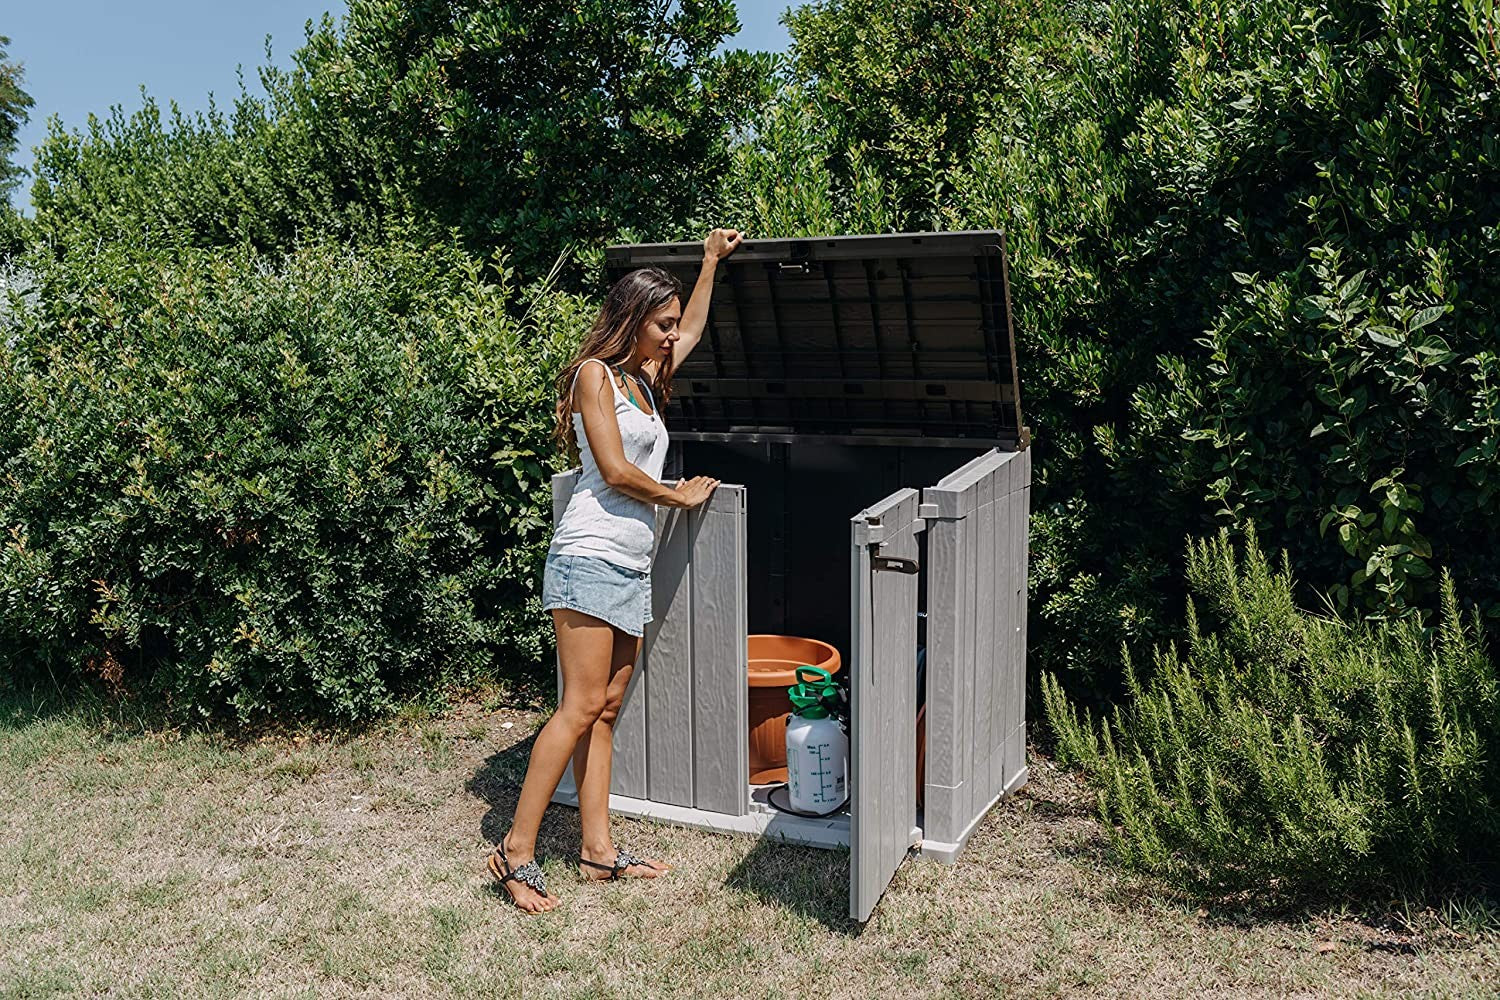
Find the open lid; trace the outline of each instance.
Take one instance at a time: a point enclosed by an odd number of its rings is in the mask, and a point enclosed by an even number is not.
[[[801,436],[872,438],[1024,446],[1003,234],[996,230],[744,241],[731,256],[718,265],[704,340],[676,373],[666,418],[675,438],[723,439]],[[636,267],[659,266],[677,275],[687,296],[697,280],[703,253],[702,242],[614,246],[605,251],[610,282]]]

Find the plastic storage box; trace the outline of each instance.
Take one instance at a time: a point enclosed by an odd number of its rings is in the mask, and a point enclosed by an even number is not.
[[[654,617],[616,725],[611,809],[623,814],[850,851],[850,917],[866,921],[900,863],[913,851],[951,863],[989,807],[1026,782],[1025,676],[1027,536],[1031,474],[1028,433],[1022,421],[1003,235],[985,231],[746,241],[719,266],[704,339],[676,375],[665,417],[672,441],[665,478],[706,473],[724,481],[709,503],[694,512],[660,509],[653,579]],[[826,819],[801,818],[770,807],[763,787],[748,785],[747,637],[754,632],[804,636],[829,642],[841,652],[851,688],[850,799],[844,811]],[[701,243],[617,246],[606,251],[611,277],[651,264],[672,270],[690,291],[702,261]],[[918,642],[925,646],[926,735],[923,809],[915,805]],[[577,472],[554,477],[555,514],[562,514]],[[569,773],[554,800],[577,805]]]

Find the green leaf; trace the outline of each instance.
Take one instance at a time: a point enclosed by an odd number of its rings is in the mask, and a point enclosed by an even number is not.
[[[1367,272],[1362,270],[1348,279],[1339,287],[1337,295],[1340,300],[1346,302],[1358,292],[1362,285]]]
[[[1413,319],[1410,327],[1410,331],[1416,331],[1432,323],[1442,316],[1448,309],[1448,305],[1435,305],[1420,310]]]

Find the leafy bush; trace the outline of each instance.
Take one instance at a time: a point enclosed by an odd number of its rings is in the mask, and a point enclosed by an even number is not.
[[[1434,565],[1450,568],[1468,595],[1500,614],[1500,559],[1489,542],[1500,509],[1495,337],[1500,328],[1500,161],[1500,117],[1492,97],[1500,72],[1493,5],[1444,1],[1382,6],[1341,4],[1246,6],[1226,38],[1230,67],[1202,70],[1179,58],[1170,75],[1178,98],[1144,110],[1127,150],[1166,155],[1135,190],[1162,223],[1135,243],[1153,258],[1153,285],[1170,289],[1169,263],[1199,257],[1212,262],[1206,296],[1165,296],[1156,309],[1184,300],[1202,333],[1158,360],[1155,384],[1134,394],[1138,433],[1122,444],[1121,457],[1164,462],[1170,478],[1222,523],[1253,523],[1340,606],[1387,618],[1429,612],[1439,604]],[[1168,453],[1147,444],[1165,431],[1189,443]],[[1178,30],[1194,30],[1185,13],[1178,13]],[[1216,32],[1201,28],[1204,48]]]
[[[737,28],[732,0],[696,0],[667,9],[656,0],[584,0],[564,5],[508,0],[477,4],[352,0],[337,25],[329,16],[311,25],[289,71],[262,70],[266,99],[241,94],[230,113],[164,117],[152,102],[129,117],[117,110],[76,134],[55,128],[41,147],[33,199],[40,229],[55,241],[80,244],[144,230],[206,247],[248,240],[263,249],[285,249],[311,234],[371,244],[397,236],[441,241],[451,228],[476,253],[504,245],[522,274],[540,277],[570,244],[590,252],[628,226],[649,232],[680,223],[722,170],[731,134],[762,101],[774,60],[769,54],[717,49]]]
[[[1264,900],[1389,884],[1452,880],[1467,865],[1489,866],[1500,860],[1500,675],[1484,650],[1480,619],[1462,620],[1451,580],[1444,582],[1440,625],[1431,636],[1413,621],[1353,622],[1298,611],[1286,562],[1274,570],[1250,534],[1241,560],[1226,534],[1188,547],[1188,579],[1205,612],[1203,619],[1189,602],[1186,647],[1158,649],[1151,678],[1143,682],[1126,663],[1130,701],[1097,723],[1074,707],[1055,676],[1044,679],[1046,713],[1057,735],[1059,759],[1081,768],[1097,791],[1117,852],[1126,863],[1200,892],[1244,892]]]
[[[1384,618],[1432,615],[1438,607],[1437,568],[1451,569],[1467,601],[1500,615],[1500,554],[1488,540],[1500,511],[1500,393],[1494,344],[1500,329],[1500,103],[1500,32],[1489,0],[1423,0],[1395,5],[1189,0],[1042,0],[938,4],[922,0],[823,0],[793,13],[790,81],[727,173],[723,198],[758,235],[802,235],[826,229],[1005,228],[1010,244],[1023,403],[1038,449],[1034,557],[1047,571],[1033,580],[1032,661],[1062,673],[1074,690],[1108,693],[1117,679],[1120,642],[1140,650],[1174,632],[1160,610],[1182,593],[1179,539],[1227,524],[1288,552],[1307,601],[1325,593],[1341,607]],[[886,192],[875,212],[852,191]],[[761,168],[770,143],[777,170]]]
[[[1500,319],[1499,34],[1493,0],[1422,0],[1392,5],[1280,0],[818,0],[791,13],[792,56],[772,95],[765,55],[712,54],[734,21],[728,0],[678,5],[663,21],[654,2],[454,5],[357,0],[343,23],[315,25],[289,73],[266,72],[267,101],[239,100],[231,114],[163,122],[154,106],[48,139],[41,154],[30,239],[82,250],[139,232],[200,245],[292,246],[311,233],[376,247],[390,240],[445,241],[455,228],[467,247],[514,246],[520,267],[536,274],[569,242],[639,239],[699,238],[707,225],[737,224],[755,236],[1003,227],[1009,239],[1024,408],[1036,440],[1032,661],[1101,699],[1118,690],[1120,643],[1138,651],[1178,633],[1167,609],[1184,589],[1178,539],[1226,525],[1287,551],[1306,604],[1320,594],[1363,616],[1431,618],[1441,604],[1436,571],[1450,569],[1471,604],[1500,616],[1500,553],[1488,541],[1500,510]]]
[[[33,254],[27,294],[9,298],[0,365],[1,524],[8,535],[0,552],[0,655],[11,673],[94,674],[110,684],[157,689],[182,714],[232,713],[241,718],[307,712],[351,721],[389,709],[396,699],[497,666],[533,667],[542,657],[545,635],[534,587],[551,520],[547,484],[550,380],[575,343],[583,302],[539,288],[516,292],[507,270],[487,281],[479,264],[451,247],[425,251],[395,247],[361,254],[315,245],[274,261],[249,252],[161,251],[120,244],[55,260]]]
[[[37,150],[36,179],[31,189],[36,239],[59,247],[82,248],[119,240],[212,247],[243,244],[278,253],[305,239],[340,240],[355,245],[377,244],[390,239],[443,242],[439,226],[421,222],[402,186],[392,182],[380,185],[376,196],[356,198],[335,170],[331,172],[313,159],[316,134],[307,122],[280,110],[289,98],[277,77],[266,77],[278,90],[267,100],[241,94],[228,114],[214,104],[204,113],[185,115],[174,105],[166,113],[148,96],[139,110],[127,115],[117,106],[104,116],[90,116],[86,129],[70,133],[54,122]]]
[[[21,66],[7,59],[8,36],[0,35],[0,199],[7,199],[25,171],[10,160],[19,144],[18,135],[20,128],[29,120],[29,109],[34,106],[34,100],[21,86],[23,71]]]

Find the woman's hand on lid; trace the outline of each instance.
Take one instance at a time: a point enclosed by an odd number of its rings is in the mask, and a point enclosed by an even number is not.
[[[705,476],[699,476],[692,479],[679,481],[676,488],[676,492],[681,501],[680,506],[686,508],[698,507],[708,500],[716,487],[720,484],[720,480]]]
[[[743,239],[743,233],[735,229],[729,228],[716,228],[705,238],[705,256],[718,260],[722,260],[731,254],[739,246]]]
[[[671,371],[679,368],[700,341],[705,326],[718,263],[733,253],[743,240],[744,232],[731,228],[715,228],[704,240],[705,253],[698,276],[687,303],[683,308],[676,329],[678,338],[671,355]]]

